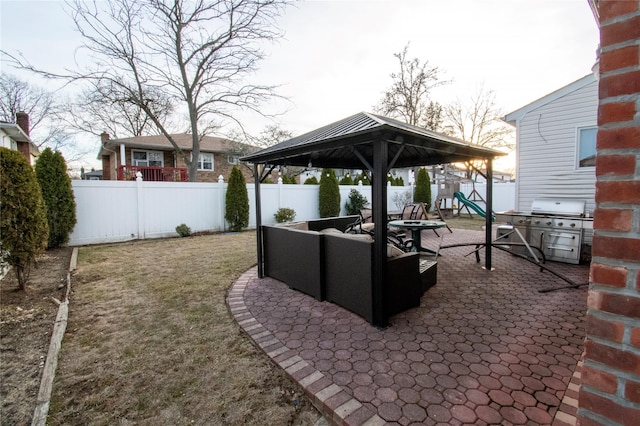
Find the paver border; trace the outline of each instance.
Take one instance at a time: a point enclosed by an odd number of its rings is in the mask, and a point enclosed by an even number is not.
[[[296,352],[288,348],[258,321],[253,316],[247,307],[244,300],[244,292],[249,282],[257,277],[257,267],[254,267],[241,275],[231,287],[227,296],[227,303],[230,311],[238,324],[248,335],[257,346],[276,364],[286,372],[289,377],[303,388],[304,392],[316,409],[334,424],[373,426],[378,426],[386,423],[379,415],[363,405],[340,386],[336,384],[329,378],[298,356]]]

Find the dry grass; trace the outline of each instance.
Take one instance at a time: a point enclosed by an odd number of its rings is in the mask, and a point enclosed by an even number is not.
[[[57,372],[48,424],[66,424],[173,424],[259,425],[313,424],[319,416],[290,381],[241,333],[231,317],[225,302],[226,292],[232,282],[256,262],[254,231],[90,247],[80,249],[77,275],[73,279],[70,317]]]
[[[450,218],[446,218],[446,222],[450,228],[455,229],[480,230],[484,229],[486,219],[474,214],[472,218],[467,214],[463,214],[463,215]]]

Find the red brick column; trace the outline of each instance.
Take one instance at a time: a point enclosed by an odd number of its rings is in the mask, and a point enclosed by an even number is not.
[[[601,0],[598,7],[601,39],[597,152],[596,169],[596,207],[594,223],[593,259],[591,264],[584,365],[579,399],[578,420],[581,425],[612,424],[640,425],[640,61],[640,0],[611,1]]]

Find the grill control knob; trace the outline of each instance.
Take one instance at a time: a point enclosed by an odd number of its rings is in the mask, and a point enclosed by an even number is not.
[[[549,226],[553,223],[551,221],[547,221],[546,224],[548,226]]]
[[[533,223],[537,225],[538,224],[540,224],[540,222],[541,221],[537,220]]]
[[[559,227],[563,226],[563,222],[559,222],[558,221],[557,226],[561,226]]]
[[[575,223],[571,223],[570,226],[570,227],[574,227],[577,225]]]

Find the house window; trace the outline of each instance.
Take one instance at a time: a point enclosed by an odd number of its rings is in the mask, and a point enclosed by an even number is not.
[[[227,157],[228,163],[229,164],[234,165],[238,165],[239,163],[239,159],[240,157],[236,155],[230,155]]]
[[[213,153],[201,153],[199,154],[198,165],[198,170],[213,171],[214,169],[214,162]]]
[[[577,158],[577,162],[578,168],[595,167],[596,151],[596,143],[597,127],[585,127],[583,128],[578,128]]]
[[[132,151],[132,164],[136,166],[164,167],[164,162],[163,153],[159,151]]]

